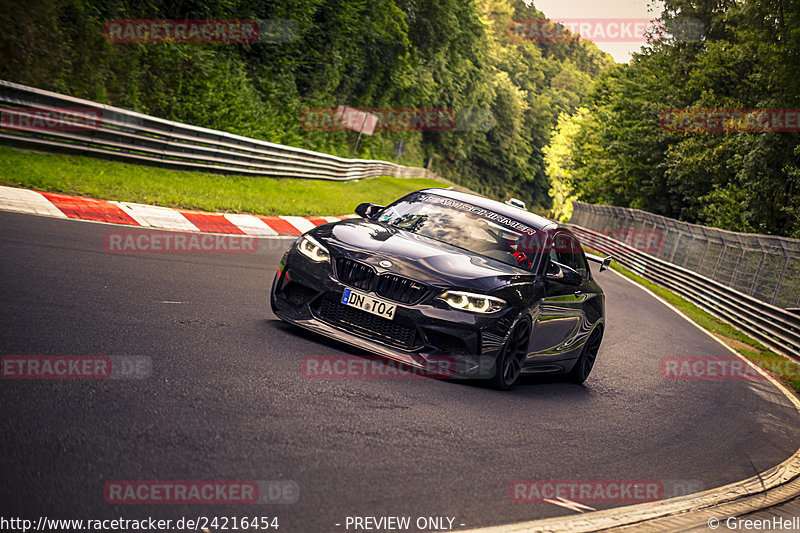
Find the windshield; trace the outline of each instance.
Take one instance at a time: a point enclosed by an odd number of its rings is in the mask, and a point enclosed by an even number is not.
[[[392,204],[383,210],[379,216],[379,221],[407,231],[453,245],[478,255],[487,257],[530,271],[535,271],[540,261],[540,252],[539,239],[545,237],[543,233],[517,220],[471,204],[428,193],[414,193]]]

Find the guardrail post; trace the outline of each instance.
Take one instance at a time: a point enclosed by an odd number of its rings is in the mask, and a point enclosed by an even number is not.
[[[713,279],[717,279],[717,275],[719,266],[723,256],[724,256],[727,246],[725,239],[721,239],[722,247],[720,251],[711,276]]]
[[[699,273],[700,272],[706,256],[708,250],[710,246],[710,240],[707,235],[704,235],[705,243],[705,245],[696,269]]]
[[[770,302],[774,306],[776,301],[785,276],[787,270],[789,265],[790,257],[786,256],[784,264],[779,278],[776,284],[774,292],[772,298]]]
[[[754,293],[766,258],[766,252],[762,249],[761,251],[762,255],[759,266],[754,277],[753,282],[749,291],[747,295],[753,296]]]
[[[745,255],[745,249],[742,245],[741,255],[740,253],[740,258],[734,270],[730,285],[733,287],[735,287],[738,279],[741,272],[741,268]]]
[[[675,230],[677,234],[677,238],[674,246],[670,256],[669,262],[673,262],[675,255],[680,244],[681,239],[683,235],[679,230]]]

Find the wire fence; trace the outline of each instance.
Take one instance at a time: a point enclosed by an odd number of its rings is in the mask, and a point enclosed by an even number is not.
[[[731,324],[776,352],[800,362],[800,315],[772,305],[742,293],[719,282],[640,251],[601,232],[570,224],[570,228],[578,235],[582,243],[589,248],[612,256],[616,262],[638,275],[679,295],[710,314]]]
[[[635,209],[573,202],[574,209],[570,223],[608,235],[633,247],[670,263],[695,272],[761,301],[786,309],[800,307],[800,240],[774,236],[740,233],[687,223]]]

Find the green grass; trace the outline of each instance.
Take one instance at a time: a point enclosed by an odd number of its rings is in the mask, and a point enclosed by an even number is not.
[[[409,192],[428,187],[447,187],[446,183],[425,179],[382,177],[366,179],[355,182],[335,182],[319,180],[238,176],[174,170],[95,159],[89,157],[45,154],[20,150],[0,145],[0,184],[104,199],[199,210],[274,215],[349,215],[360,202],[388,203]]]
[[[615,261],[611,261],[611,268],[653,292],[679,310],[698,325],[711,332],[730,347],[749,359],[763,369],[769,371],[782,382],[787,384],[796,392],[800,392],[800,366],[781,355],[773,352],[759,342],[727,323],[715,317],[678,295],[630,271]],[[591,253],[603,256],[608,254],[587,249]]]

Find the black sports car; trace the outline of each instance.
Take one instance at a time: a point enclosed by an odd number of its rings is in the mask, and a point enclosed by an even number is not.
[[[592,274],[578,240],[567,228],[519,208],[474,195],[443,189],[426,189],[409,194],[386,207],[363,203],[356,208],[357,218],[321,225],[299,237],[282,259],[271,290],[271,307],[281,320],[433,373],[452,377],[486,379],[500,389],[510,388],[522,373],[561,373],[573,382],[582,383],[591,372],[604,331],[604,295]],[[601,272],[611,258],[587,257],[602,263]]]

